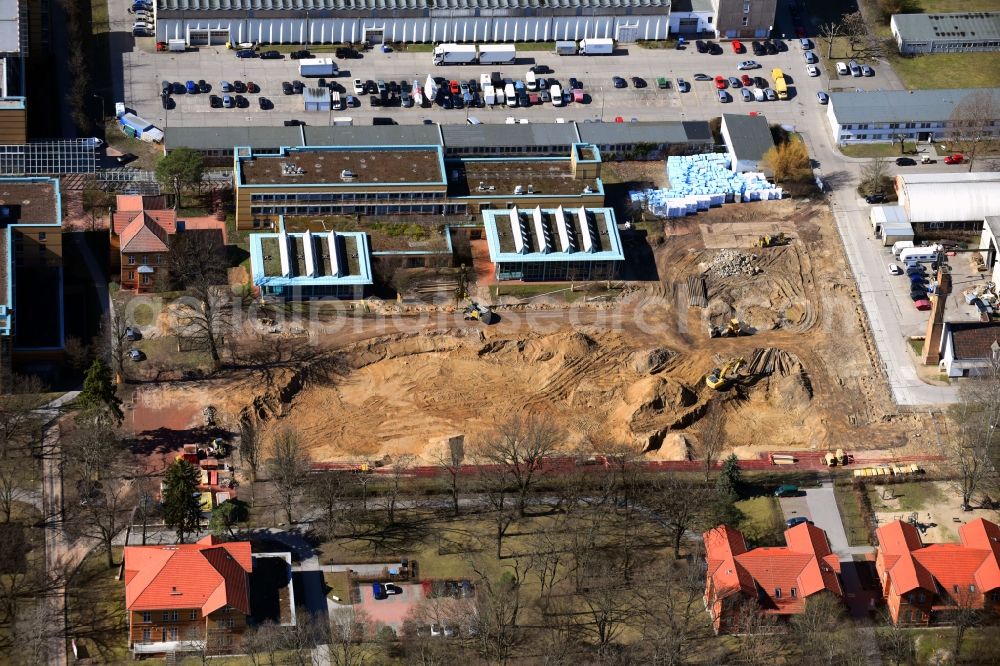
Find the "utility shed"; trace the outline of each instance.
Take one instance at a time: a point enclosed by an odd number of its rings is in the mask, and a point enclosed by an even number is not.
[[[303,90],[304,111],[332,111],[330,90],[326,88],[310,87]]]
[[[905,209],[907,217],[917,234],[926,229],[954,229],[981,230],[983,219],[988,216],[1000,215],[1000,172],[955,172],[951,173],[909,174],[896,176],[895,187],[898,201]]]
[[[766,117],[762,115],[722,114],[721,133],[727,147],[727,153],[730,158],[730,168],[736,173],[749,172],[758,172],[762,170],[761,161],[764,155],[773,147],[774,143]]]
[[[914,232],[912,226],[909,222],[904,207],[897,205],[886,205],[884,206],[872,206],[870,213],[870,218],[876,238],[881,238],[883,246],[889,246],[898,241],[914,240]]]

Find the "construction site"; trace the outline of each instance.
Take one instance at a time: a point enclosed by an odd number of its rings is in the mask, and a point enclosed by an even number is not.
[[[876,364],[861,305],[828,209],[823,202],[781,200],[716,208],[684,218],[642,224],[622,234],[627,249],[641,245],[655,257],[656,281],[627,282],[617,300],[596,302],[542,297],[494,301],[494,322],[462,317],[461,306],[432,306],[416,299],[389,304],[392,316],[358,319],[348,330],[310,336],[315,351],[307,361],[225,373],[207,381],[143,386],[131,398],[133,408],[196,414],[208,403],[224,414],[256,414],[267,428],[286,421],[297,429],[316,463],[347,463],[390,460],[406,454],[431,465],[445,443],[461,436],[468,445],[489,438],[497,422],[516,414],[536,414],[565,430],[567,452],[598,452],[610,443],[632,445],[654,461],[697,460],[705,434],[716,419],[723,424],[725,440],[741,458],[756,459],[770,451],[823,452],[840,448],[880,450],[905,456],[923,428],[920,415],[897,413]],[[337,372],[312,373],[310,364],[327,363],[336,358]],[[489,291],[470,284],[481,302]],[[435,307],[440,317],[425,316]],[[156,421],[147,415],[134,422]]]

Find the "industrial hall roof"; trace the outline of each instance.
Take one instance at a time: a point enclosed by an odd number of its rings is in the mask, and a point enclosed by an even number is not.
[[[244,11],[269,10],[314,11],[328,10],[361,11],[433,10],[438,11],[461,10],[533,10],[538,11],[564,9],[662,8],[668,10],[670,6],[670,0],[158,0],[158,10]]]

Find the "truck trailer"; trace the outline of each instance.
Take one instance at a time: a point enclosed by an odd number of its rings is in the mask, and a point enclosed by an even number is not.
[[[516,48],[514,44],[485,44],[478,47],[478,62],[483,65],[504,64],[513,64],[516,59]]]
[[[575,41],[556,41],[555,46],[555,53],[560,56],[573,55],[577,55],[577,46]]]
[[[477,62],[477,49],[475,45],[471,44],[442,44],[434,48],[433,55],[433,61],[435,65],[459,65],[472,64]]]
[[[184,39],[168,39],[168,51],[175,52],[182,52],[186,51],[187,47],[186,43]]]
[[[338,66],[334,59],[330,58],[312,58],[299,60],[300,76],[307,77],[315,77],[336,76],[338,72]]]
[[[162,143],[165,134],[159,128],[133,113],[126,112],[118,115],[117,121],[121,127],[124,134],[132,138],[136,138],[146,142],[155,143]]]
[[[613,53],[614,49],[614,40],[609,38],[596,38],[592,39],[586,39],[580,40],[578,52],[581,55],[609,55]]]

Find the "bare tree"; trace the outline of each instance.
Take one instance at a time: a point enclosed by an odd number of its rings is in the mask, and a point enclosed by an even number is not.
[[[105,352],[110,366],[116,377],[127,380],[127,359],[130,346],[128,336],[130,325],[125,314],[125,304],[116,304],[114,299],[111,299],[109,313],[103,318],[101,326],[102,337],[108,344],[108,348]]]
[[[842,26],[839,22],[830,21],[819,25],[819,34],[821,39],[826,42],[828,51],[827,58],[833,60],[833,46],[837,38],[841,36],[842,32]]]
[[[493,523],[497,559],[502,559],[502,546],[504,537],[516,517],[514,502],[509,496],[504,478],[499,478],[487,467],[481,465],[477,469],[477,489],[481,498],[484,502]]]
[[[293,511],[303,488],[303,480],[311,467],[311,461],[302,446],[298,432],[288,425],[277,429],[271,438],[270,457],[265,463],[269,479],[274,485],[289,524],[293,523]]]
[[[592,638],[600,654],[605,654],[611,646],[619,640],[638,613],[637,598],[635,592],[617,572],[605,569],[601,574],[590,579],[587,586],[579,596],[584,608],[584,621],[581,625],[581,630]]]
[[[702,460],[704,468],[704,477],[706,485],[710,482],[712,470],[725,447],[725,440],[724,435],[725,421],[723,417],[721,408],[713,402],[709,407],[706,414],[701,420],[698,435]]]
[[[5,458],[16,450],[24,451],[41,438],[41,423],[34,411],[38,406],[38,395],[45,390],[42,382],[36,376],[14,376],[12,382],[12,393],[0,395],[0,457]]]
[[[228,287],[227,281],[225,249],[220,235],[213,232],[189,231],[174,237],[168,257],[167,275],[172,288],[184,290],[186,295],[173,303],[178,325],[178,334],[206,346],[216,367],[221,361],[221,350],[226,336],[232,329],[233,297]]]
[[[882,41],[878,39],[877,35],[870,30],[867,21],[860,10],[844,15],[841,20],[841,34],[847,37],[854,58],[865,59],[876,59],[884,57],[885,53]]]
[[[310,475],[306,485],[306,496],[310,507],[319,512],[319,522],[325,535],[329,539],[335,538],[340,532],[340,528],[349,510],[346,508],[349,487],[353,482],[348,472],[338,471],[329,471]]]
[[[701,519],[708,494],[705,488],[684,475],[672,475],[657,480],[643,499],[644,505],[650,508],[653,514],[652,520],[661,526],[671,539],[675,558],[679,558],[683,538]]]
[[[247,630],[242,639],[242,647],[251,659],[254,666],[275,666],[278,654],[283,648],[283,629],[274,622],[268,621]]]
[[[492,579],[478,563],[471,564],[478,577],[476,591],[476,604],[469,619],[480,655],[500,666],[508,663],[512,657],[514,649],[521,638],[518,623],[521,607],[521,585],[525,572],[521,568],[521,563],[515,559],[507,570],[497,579]]]
[[[396,517],[396,510],[402,483],[414,461],[414,456],[410,455],[402,455],[395,458],[390,466],[390,474],[385,488],[384,503],[386,514],[386,518],[389,525],[394,525]]]
[[[448,439],[433,455],[434,462],[447,474],[448,484],[448,491],[452,501],[453,515],[457,517],[460,513],[459,499],[462,462],[464,458],[464,449],[463,442],[459,439]]]
[[[492,436],[480,444],[477,451],[481,464],[497,466],[504,480],[516,488],[516,505],[519,516],[525,517],[528,494],[541,473],[544,459],[555,452],[564,439],[564,434],[549,422],[534,416],[516,416],[496,425]]]
[[[330,620],[330,642],[328,646],[330,663],[336,666],[362,666],[370,661],[369,649],[364,645],[364,641],[374,633],[372,620],[364,610],[353,606],[338,607]]]
[[[844,615],[845,608],[842,602],[829,593],[822,593],[806,598],[804,612],[793,617],[790,623],[791,632],[795,637],[795,643],[801,653],[802,663],[843,663],[848,656],[844,651],[844,643],[835,639],[845,628]],[[855,646],[850,646],[847,652],[855,651]]]
[[[239,427],[240,441],[238,447],[241,465],[245,466],[250,486],[251,506],[254,502],[254,490],[260,465],[262,444],[259,431],[254,417],[245,411],[239,418]]]
[[[993,133],[993,122],[1000,114],[1000,96],[992,89],[979,89],[966,94],[954,108],[949,120],[948,136],[963,145],[963,154],[968,164],[968,171],[972,171],[978,150],[982,143],[999,140]]]
[[[749,666],[768,666],[775,663],[781,651],[782,641],[776,639],[775,634],[783,633],[775,617],[763,612],[754,601],[746,600],[733,612],[734,624],[731,628],[738,638],[737,645],[737,653],[740,663]]]
[[[916,644],[914,634],[893,622],[887,612],[883,612],[882,628],[876,633],[880,655],[889,662],[890,666],[913,666],[916,658]]]
[[[3,523],[10,522],[15,501],[19,498],[25,489],[24,476],[24,463],[6,458],[0,458],[0,511],[3,515]]]
[[[998,454],[1000,434],[997,429],[1000,424],[1000,358],[996,358],[985,376],[967,381],[960,388],[960,401],[951,408],[952,420],[956,428],[955,434],[946,445],[947,455],[958,474],[957,482],[962,498],[962,508],[969,508],[974,495],[985,485],[995,481],[997,477],[996,458]]]
[[[861,172],[861,181],[859,187],[859,191],[864,195],[872,194],[883,191],[886,182],[889,177],[888,161],[884,158],[880,157],[876,157],[864,165]]]
[[[690,559],[665,563],[662,570],[659,566],[647,583],[636,587],[640,599],[642,642],[647,651],[645,655],[649,663],[673,666],[688,663],[699,643],[711,634],[703,617],[704,569],[699,563],[703,562],[700,553],[695,553]]]
[[[948,620],[954,627],[953,658],[953,663],[961,663],[961,654],[965,635],[967,630],[980,624],[984,618],[982,612],[977,606],[977,593],[971,592],[969,588],[964,586],[959,586],[958,591],[950,593],[951,599],[950,607],[945,613]]]

